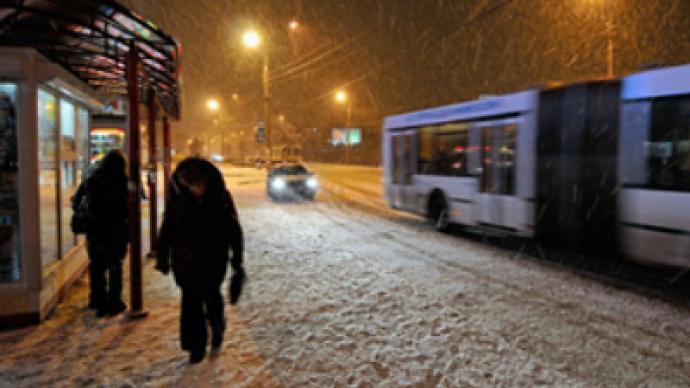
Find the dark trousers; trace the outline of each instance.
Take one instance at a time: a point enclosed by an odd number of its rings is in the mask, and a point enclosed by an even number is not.
[[[225,323],[223,307],[223,300],[220,291],[220,285],[203,290],[200,290],[194,287],[182,287],[182,300],[180,322],[180,333],[181,345],[183,350],[189,351],[193,354],[205,354],[206,347],[208,342],[207,321],[211,328],[212,340],[212,345],[216,347],[220,346],[225,328]]]
[[[90,242],[88,243],[89,263],[90,295],[90,305],[98,308],[112,306],[122,303],[121,297],[122,291],[122,275],[123,257],[117,257],[120,255],[113,255],[111,249]]]

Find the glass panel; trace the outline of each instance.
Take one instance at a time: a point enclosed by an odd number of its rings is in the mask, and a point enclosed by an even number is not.
[[[78,173],[78,182],[81,182],[87,175],[89,164],[89,157],[88,159],[89,151],[89,111],[83,108],[79,108],[79,114],[77,139],[78,155],[77,153]]]
[[[686,191],[690,190],[690,96],[677,97],[660,99],[653,102],[652,111],[652,121],[650,139],[645,146],[647,155],[649,179],[649,185],[654,188]]]
[[[515,187],[514,181],[515,179],[515,155],[516,133],[517,125],[513,124],[502,126],[501,143],[499,154],[500,162],[498,166],[500,181],[500,194],[514,195]]]
[[[406,135],[401,137],[403,144],[401,159],[401,162],[403,170],[403,184],[412,184],[413,169],[412,150],[413,146],[412,142],[413,138],[413,135]]]
[[[647,157],[645,145],[649,137],[649,133],[651,113],[651,101],[634,101],[624,103],[622,107],[622,115],[620,137],[619,142],[620,146],[619,150],[619,165],[620,179],[623,184],[632,184],[643,185],[647,183]]]
[[[392,136],[391,141],[392,147],[392,159],[391,163],[392,179],[392,184],[399,184],[400,152],[399,148],[400,146],[400,136]]]
[[[75,108],[73,104],[64,100],[60,100],[60,169],[60,178],[61,182],[60,186],[61,226],[62,253],[61,258],[75,246],[75,237],[70,228],[70,221],[72,216],[71,199],[76,190],[78,180],[77,171],[77,159],[76,134],[77,130]]]
[[[49,265],[58,259],[57,199],[56,140],[56,132],[57,102],[55,96],[44,90],[39,89],[38,98],[38,121],[39,143],[39,178],[40,200],[40,238],[42,265]]]
[[[417,156],[418,164],[417,169],[419,174],[433,174],[433,170],[432,161],[434,153],[434,135],[436,127],[428,126],[420,128],[418,138],[419,145],[418,150],[418,158]]]
[[[17,163],[17,131],[16,124],[17,114],[16,103],[17,85],[8,83],[0,83],[0,282],[18,281],[21,277],[19,250],[19,209],[17,179],[18,168]]]
[[[449,124],[441,127],[438,139],[438,152],[436,156],[436,163],[437,174],[451,176],[466,176],[468,172],[467,166],[468,144],[468,124]]]
[[[492,145],[492,138],[491,134],[493,127],[485,127],[480,129],[481,133],[481,143],[480,150],[481,164],[480,187],[480,192],[485,193],[491,193],[493,174]]]

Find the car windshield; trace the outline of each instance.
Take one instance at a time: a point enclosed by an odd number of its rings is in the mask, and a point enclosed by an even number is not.
[[[300,165],[293,165],[289,166],[284,166],[276,168],[274,171],[275,174],[288,175],[295,175],[306,174],[307,172],[306,168],[304,166]]]

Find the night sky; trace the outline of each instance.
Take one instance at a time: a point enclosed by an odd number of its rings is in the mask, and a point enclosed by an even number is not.
[[[345,109],[333,102],[333,91],[344,86],[353,97],[352,125],[378,127],[385,115],[475,98],[483,94],[495,94],[516,91],[556,81],[565,82],[605,77],[607,69],[607,43],[609,33],[614,41],[615,75],[622,75],[651,64],[678,64],[690,62],[690,1],[683,0],[373,0],[129,0],[123,2],[181,41],[184,48],[183,119],[175,128],[184,132],[204,130],[210,125],[211,116],[205,108],[207,97],[218,97],[223,105],[222,124],[228,128],[252,128],[261,116],[261,54],[242,47],[241,33],[252,26],[263,34],[270,56],[274,118],[283,113],[288,124],[300,128],[344,125]],[[291,33],[287,25],[293,18],[301,24],[297,31]],[[233,102],[232,94],[237,92],[238,100]]]

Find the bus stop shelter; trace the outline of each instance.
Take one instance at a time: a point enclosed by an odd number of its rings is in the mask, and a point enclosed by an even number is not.
[[[150,209],[157,209],[158,202],[156,186],[158,145],[156,141],[158,129],[162,127],[164,178],[171,174],[171,121],[180,118],[180,45],[150,21],[144,19],[118,3],[110,0],[0,0],[0,328],[39,322],[51,311],[67,289],[84,271],[88,263],[83,237],[73,235],[69,226],[72,211],[70,199],[89,168],[88,132],[92,115],[101,111],[103,101],[118,96],[127,102],[126,155],[128,159],[130,236],[130,316],[144,316],[142,293],[141,170],[140,127],[144,123],[148,140],[147,180],[150,187]],[[157,227],[156,211],[150,211],[151,246],[153,251]]]

